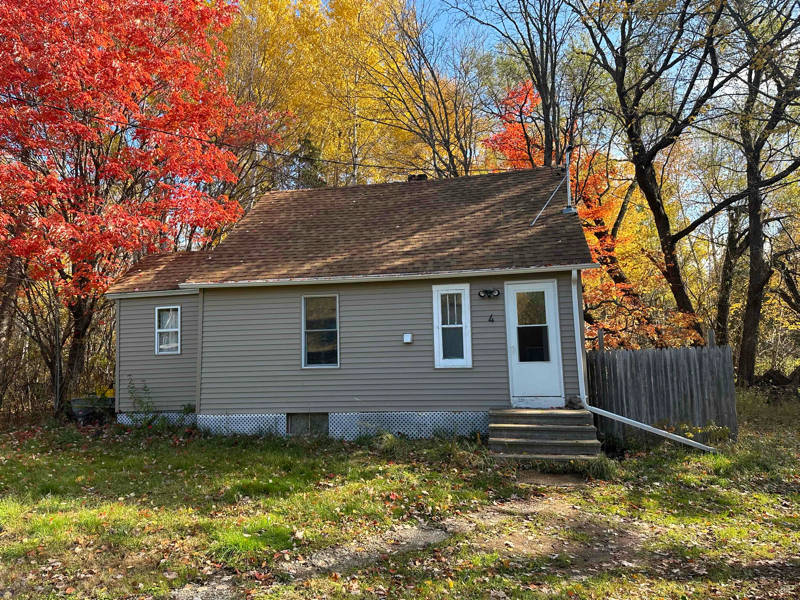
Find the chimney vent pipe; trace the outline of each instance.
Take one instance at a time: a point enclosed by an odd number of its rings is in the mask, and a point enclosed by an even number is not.
[[[573,147],[568,145],[565,149],[566,177],[567,185],[567,205],[562,212],[564,214],[575,214],[577,211],[572,202],[571,177],[570,163],[571,161],[571,155]]]

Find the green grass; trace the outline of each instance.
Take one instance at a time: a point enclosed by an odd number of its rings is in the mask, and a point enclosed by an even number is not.
[[[5,432],[0,437],[0,561],[11,568],[0,570],[0,589],[31,597],[69,589],[80,595],[146,593],[160,595],[184,583],[205,567],[244,570],[271,564],[276,553],[294,548],[293,535],[301,530],[304,553],[381,530],[420,514],[430,518],[489,501],[490,494],[511,494],[513,482],[490,469],[463,469],[464,465],[484,460],[480,449],[469,445],[435,441],[414,444],[404,441],[383,445],[384,439],[358,445],[332,441],[201,437],[192,432],[155,432],[113,428],[97,431],[68,426]],[[57,568],[41,572],[50,559],[61,562]],[[178,578],[168,579],[162,574],[177,571]]]
[[[444,438],[416,443],[389,435],[347,443],[333,441],[205,437],[192,431],[101,429],[52,426],[0,432],[0,598],[9,590],[14,598],[168,596],[169,590],[223,571],[254,597],[378,596],[482,598],[486,597],[577,598],[672,598],[741,597],[758,593],[794,598],[800,565],[800,474],[798,470],[800,409],[796,403],[774,401],[751,391],[739,397],[740,438],[717,454],[706,454],[665,444],[617,461],[605,458],[577,467],[593,481],[590,486],[553,491],[519,484],[514,467],[498,465],[475,443]],[[430,549],[392,556],[354,572],[316,576],[302,584],[292,584],[275,566],[287,556],[293,561],[323,548],[363,540],[396,527],[469,515],[500,500],[524,497],[569,508],[571,516],[560,521],[543,514],[505,518],[453,536]],[[604,551],[604,535],[625,536],[632,530],[644,532],[634,561],[599,562],[593,556]],[[554,543],[546,552],[521,552],[518,540],[535,539],[531,545]],[[502,544],[516,534],[517,546]]]

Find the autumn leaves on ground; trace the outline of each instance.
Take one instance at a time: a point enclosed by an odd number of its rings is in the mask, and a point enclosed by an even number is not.
[[[467,441],[412,442],[385,436],[354,443],[244,438],[211,438],[187,430],[173,431],[47,427],[5,431],[0,438],[0,597],[243,597],[399,596],[404,597],[723,598],[764,596],[794,599],[800,592],[800,480],[796,401],[773,401],[750,392],[739,397],[742,431],[739,442],[712,456],[667,446],[642,451],[619,461],[602,460],[582,467],[588,483],[564,488],[545,485],[534,472],[496,464],[479,447]]]

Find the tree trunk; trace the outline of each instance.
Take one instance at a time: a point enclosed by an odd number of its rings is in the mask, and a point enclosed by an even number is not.
[[[95,300],[88,298],[78,298],[68,304],[68,309],[72,318],[72,330],[69,350],[66,363],[61,374],[60,383],[60,392],[56,409],[56,414],[63,414],[66,409],[66,399],[78,381],[84,370],[86,361],[86,349],[89,331],[93,321]]]
[[[543,121],[543,132],[544,136],[543,143],[543,165],[549,168],[553,163],[553,150],[554,144],[553,125],[551,121],[550,108],[550,98],[546,98],[540,94],[540,103]]]
[[[676,245],[673,241],[669,217],[664,208],[654,166],[650,163],[645,164],[635,163],[635,169],[636,177],[639,187],[647,202],[653,216],[659,238],[664,261],[663,272],[679,311],[691,319],[691,327],[704,339],[704,334],[702,327],[696,317],[696,313],[682,276],[680,265],[678,261]]]
[[[730,302],[733,284],[733,274],[736,263],[739,257],[738,246],[739,235],[738,218],[734,210],[729,210],[728,215],[728,229],[721,273],[721,277],[716,309],[715,332],[716,344],[723,345],[729,345],[729,330]]]
[[[800,317],[800,289],[792,274],[786,271],[785,267],[779,264],[779,268],[782,272],[783,276],[783,284],[785,288],[778,291],[779,295],[786,305]]]
[[[760,161],[758,156],[749,156],[747,169],[748,191],[749,251],[749,275],[737,374],[738,385],[753,385],[758,345],[758,334],[765,287],[771,276],[772,270],[765,259],[762,208],[763,199],[759,185],[761,176],[758,166]]]
[[[7,372],[10,367],[8,363],[8,352],[13,332],[13,319],[14,301],[23,275],[21,258],[13,257],[7,266],[0,292],[0,385],[5,385]],[[0,407],[5,394],[5,390],[0,390]]]

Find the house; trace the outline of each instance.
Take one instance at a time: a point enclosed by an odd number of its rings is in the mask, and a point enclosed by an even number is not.
[[[448,179],[267,193],[213,251],[150,255],[141,260],[107,291],[117,310],[117,412],[123,422],[144,405],[170,416],[188,409],[196,414],[197,425],[213,431],[251,433],[269,430],[282,434],[317,429],[347,440],[378,429],[426,437],[439,430],[463,433],[489,430],[490,411],[517,425],[510,408],[563,408],[570,397],[585,398],[581,270],[595,268],[577,215],[564,209],[567,202],[563,170],[541,169]]]

